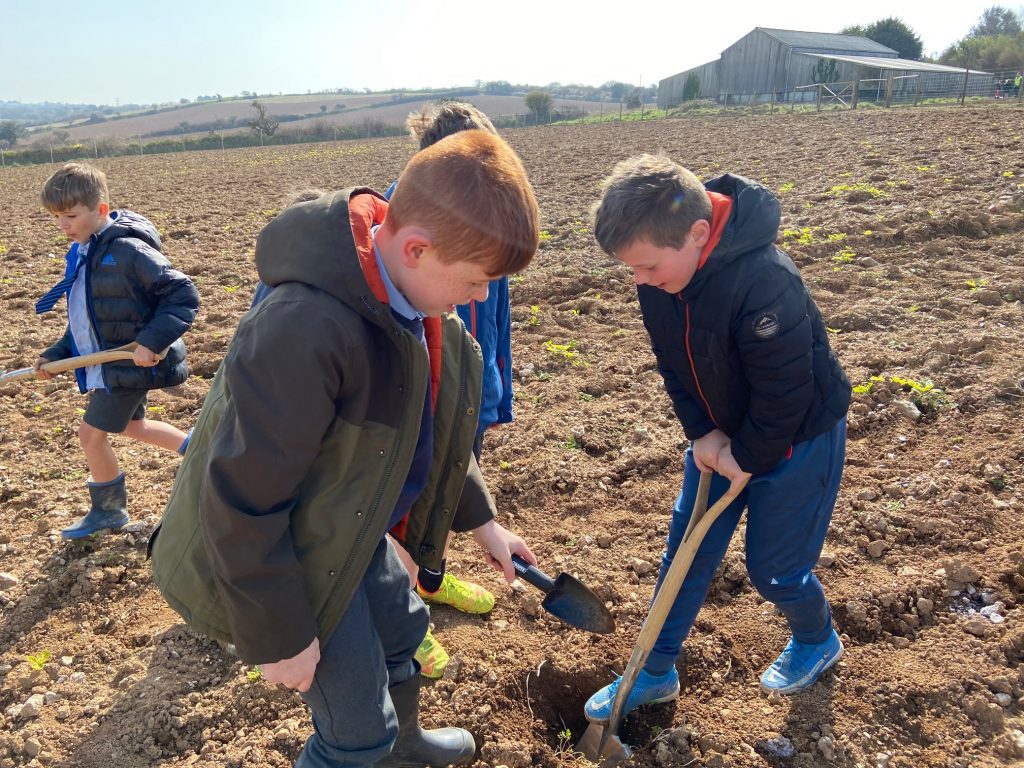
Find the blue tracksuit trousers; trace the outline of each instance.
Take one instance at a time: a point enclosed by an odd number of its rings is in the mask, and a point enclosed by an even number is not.
[[[812,571],[821,552],[840,484],[845,456],[846,422],[843,418],[828,432],[793,446],[792,455],[767,472],[752,477],[747,486],[711,527],[699,548],[690,569],[645,666],[648,673],[662,676],[674,665],[745,508],[748,512],[745,544],[747,569],[751,582],[761,595],[778,607],[787,620],[794,637],[804,643],[824,643],[832,630],[831,612],[820,583]],[[658,582],[659,588],[688,525],[701,475],[688,448],[686,452],[683,487],[675,503]],[[709,508],[730,486],[724,477],[714,474],[708,501]]]

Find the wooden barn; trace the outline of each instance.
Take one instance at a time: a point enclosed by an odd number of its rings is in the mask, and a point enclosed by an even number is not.
[[[813,93],[805,87],[815,83],[826,83],[870,78],[889,83],[889,88],[920,89],[924,81],[932,84],[923,91],[934,92],[936,84],[958,78],[962,83],[962,70],[944,66],[900,59],[896,51],[862,36],[774,29],[758,27],[723,51],[719,59],[687,70],[660,81],[657,104],[661,108],[673,107],[688,99],[701,98],[735,102],[778,100],[789,101],[813,98]],[[900,73],[913,73],[927,80],[899,78]]]

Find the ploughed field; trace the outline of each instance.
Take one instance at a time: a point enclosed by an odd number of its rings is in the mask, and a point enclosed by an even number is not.
[[[457,538],[450,569],[495,591],[498,605],[486,618],[434,609],[435,634],[454,656],[445,678],[424,687],[425,722],[468,727],[479,745],[477,766],[583,766],[572,745],[584,730],[584,700],[624,667],[649,604],[686,442],[662,388],[639,314],[630,272],[599,252],[588,229],[588,211],[614,161],[639,152],[663,150],[706,179],[728,170],[759,180],[780,195],[784,216],[778,239],[801,267],[856,391],[852,405],[846,476],[818,571],[848,650],[842,662],[802,697],[771,699],[759,691],[757,677],[788,639],[784,623],[746,580],[740,530],[680,659],[684,691],[677,702],[635,712],[623,724],[637,766],[996,766],[1024,761],[1024,589],[1022,363],[1024,161],[1020,108],[994,106],[692,119],[519,130],[507,134],[530,172],[543,213],[543,245],[531,268],[511,281],[517,421],[487,434],[483,466],[505,525],[524,534],[547,573],[573,572],[605,599],[619,626],[612,636],[587,635],[544,614],[534,588],[511,589],[482,563],[470,538]],[[140,768],[160,765],[287,766],[297,757],[310,727],[298,696],[268,686],[218,644],[193,635],[153,588],[144,548],[171,490],[179,458],[155,448],[116,438],[115,448],[127,474],[132,524],[124,531],[81,543],[63,543],[57,532],[86,510],[85,467],[74,431],[84,400],[66,375],[55,381],[0,384],[0,768],[27,765]],[[295,190],[368,184],[383,191],[415,149],[409,139],[105,159],[115,204],[142,212],[158,225],[171,261],[195,280],[204,304],[187,340],[194,377],[180,387],[153,393],[149,415],[189,429],[256,283],[252,255],[257,234]],[[0,369],[23,367],[63,331],[64,308],[37,319],[32,304],[60,276],[66,244],[36,197],[53,166],[0,170]]]

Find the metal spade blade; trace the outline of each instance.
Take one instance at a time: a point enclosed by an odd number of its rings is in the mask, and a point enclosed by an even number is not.
[[[563,622],[584,630],[596,633],[609,633],[614,631],[615,625],[614,619],[601,600],[579,580],[565,572],[560,573],[556,579],[552,579],[539,569],[514,554],[512,560],[517,574],[524,580],[546,593],[541,607]]]

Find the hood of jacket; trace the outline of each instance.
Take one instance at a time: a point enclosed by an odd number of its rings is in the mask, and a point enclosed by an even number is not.
[[[134,238],[142,241],[157,251],[161,251],[161,241],[156,226],[144,216],[129,210],[120,210],[111,212],[112,224],[99,235],[97,242],[102,246],[121,238]]]
[[[747,178],[732,174],[726,174],[705,183],[706,190],[728,196],[732,201],[732,207],[721,238],[704,265],[696,274],[683,293],[684,297],[692,290],[697,290],[704,281],[744,254],[774,243],[777,238],[781,217],[781,209],[777,198],[765,187]]]
[[[367,188],[357,188],[328,194],[287,208],[265,227],[258,237],[255,254],[256,269],[262,282],[271,287],[292,281],[308,284],[331,294],[363,315],[379,322],[379,303],[386,303],[386,293],[377,268],[370,227],[382,223],[387,211],[387,203],[381,195]],[[345,241],[355,244],[359,260],[342,258]]]

